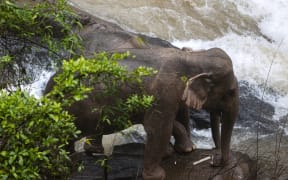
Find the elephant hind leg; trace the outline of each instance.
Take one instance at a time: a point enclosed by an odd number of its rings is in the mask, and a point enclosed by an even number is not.
[[[175,139],[175,143],[174,147],[177,152],[184,153],[190,152],[196,149],[196,145],[191,142],[190,137],[186,129],[180,122],[176,121],[174,121],[173,126],[173,135]]]

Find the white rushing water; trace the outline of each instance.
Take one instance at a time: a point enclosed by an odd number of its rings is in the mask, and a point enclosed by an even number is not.
[[[161,38],[169,41],[174,45],[180,48],[184,47],[189,47],[195,50],[206,49],[213,47],[219,47],[225,50],[233,60],[235,72],[239,80],[244,80],[248,82],[257,89],[255,95],[267,102],[271,103],[275,108],[275,121],[287,114],[288,98],[288,38],[285,37],[288,30],[288,0],[276,0],[272,1],[268,0],[168,0],[164,1],[158,0],[147,0],[143,1],[137,0],[108,0],[104,1],[100,0],[69,0],[72,4],[96,16],[117,24],[127,30],[152,36]],[[211,139],[209,131],[194,131],[192,136],[202,136],[200,146],[205,148],[211,146]],[[245,135],[234,137],[234,142],[244,140],[255,135],[247,133]],[[274,93],[263,92],[263,85],[272,90]]]
[[[47,83],[49,79],[55,72],[53,71],[43,71],[38,73],[38,76],[34,82],[28,85],[22,86],[21,89],[25,90],[37,98],[40,98],[42,95]]]

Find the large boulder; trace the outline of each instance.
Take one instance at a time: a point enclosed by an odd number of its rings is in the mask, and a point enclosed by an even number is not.
[[[243,127],[248,128],[252,131],[256,131],[258,129],[259,134],[269,134],[274,133],[276,129],[278,129],[279,126],[276,121],[273,120],[273,116],[275,112],[275,111],[274,107],[270,104],[255,96],[256,92],[257,93],[255,89],[246,82],[242,81],[239,83],[240,93],[240,107],[239,116],[237,122],[237,123]]]
[[[80,32],[80,36],[83,38],[84,46],[84,52],[87,57],[92,56],[95,52],[108,51],[117,51],[117,49],[127,49],[127,51],[132,48],[138,48],[142,49],[147,48],[170,47],[177,48],[167,41],[158,38],[150,37],[145,35],[129,32],[124,30],[118,26],[112,23],[107,22],[99,18],[90,15],[78,9],[77,10],[79,13],[81,22],[84,25]]]

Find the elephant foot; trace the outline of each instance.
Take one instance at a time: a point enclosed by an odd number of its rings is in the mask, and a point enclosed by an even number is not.
[[[187,141],[183,143],[177,143],[176,141],[174,146],[175,150],[179,153],[187,153],[191,152],[197,148],[196,145],[189,140],[190,141]]]
[[[166,150],[166,151],[163,156],[163,159],[170,157],[174,152],[174,148],[173,148],[172,144],[169,144]]]
[[[213,156],[211,163],[210,163],[212,167],[223,167],[229,164],[229,158],[228,160],[224,160],[220,154],[217,154]]]
[[[144,180],[164,180],[166,176],[166,174],[164,170],[164,169],[159,166],[156,166],[156,167],[152,169],[153,168],[144,168],[142,175],[143,179]]]

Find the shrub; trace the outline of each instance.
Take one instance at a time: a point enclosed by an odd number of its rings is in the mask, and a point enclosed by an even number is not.
[[[65,108],[71,105],[76,101],[81,100],[88,97],[88,94],[93,91],[93,96],[89,98],[95,98],[96,101],[109,96],[115,97],[112,104],[108,104],[98,109],[100,107],[93,107],[99,112],[101,123],[97,128],[101,129],[105,124],[115,128],[115,131],[126,128],[132,124],[129,118],[131,114],[148,109],[152,106],[155,97],[145,94],[142,88],[142,77],[153,75],[158,72],[152,68],[140,66],[131,72],[127,70],[124,66],[120,66],[118,62],[130,56],[130,52],[122,53],[117,53],[109,54],[105,52],[96,54],[92,59],[86,59],[83,57],[78,58],[75,60],[64,61],[62,68],[58,74],[54,77],[55,85],[52,90],[47,96],[52,99],[61,103]],[[127,97],[122,98],[118,91],[124,86],[134,87],[139,90],[137,94],[133,94]]]
[[[65,111],[61,107],[59,103],[50,100],[44,97],[40,99],[37,99],[24,92],[18,91],[10,93],[3,91],[0,92],[0,171],[0,179],[44,179],[44,177],[55,176],[66,177],[69,173],[69,168],[70,160],[66,151],[65,147],[71,137],[75,137],[78,132],[73,122],[73,118]]]

